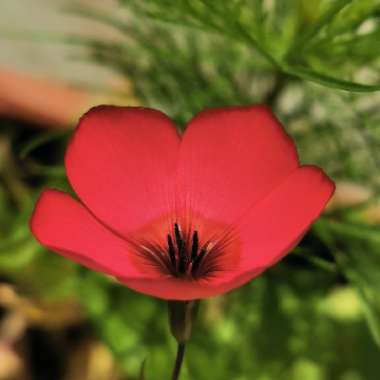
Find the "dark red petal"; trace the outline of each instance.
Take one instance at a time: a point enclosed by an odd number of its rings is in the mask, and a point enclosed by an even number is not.
[[[297,152],[292,141],[268,108],[263,106],[252,106],[250,107],[236,107],[208,110],[200,113],[191,121],[184,135],[180,153],[179,172],[179,201],[185,209],[193,209],[205,217],[227,223],[231,223],[252,205],[264,197],[298,167]]]
[[[98,218],[122,234],[126,233],[172,210],[174,201],[175,175],[180,138],[172,121],[162,113],[151,109],[130,107],[100,106],[90,110],[82,118],[67,151],[65,160],[67,173],[70,183],[80,198]]]
[[[94,270],[116,276],[134,277],[140,275],[130,261],[128,251],[128,247],[125,241],[112,233],[98,221],[93,216],[83,205],[66,194],[55,190],[46,190],[42,194],[36,204],[30,223],[32,232],[41,244],[58,253]]]
[[[303,166],[298,169],[271,193],[244,216],[237,230],[240,236],[242,249],[240,260],[240,270],[243,271],[272,266],[296,245],[310,226],[319,216],[334,192],[335,184],[324,174],[322,170],[314,166]]]

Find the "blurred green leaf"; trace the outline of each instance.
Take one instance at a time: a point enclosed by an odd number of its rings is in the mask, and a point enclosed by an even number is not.
[[[292,67],[286,66],[285,70],[288,74],[293,75],[297,77],[302,79],[311,81],[331,88],[335,88],[341,90],[355,92],[372,92],[380,90],[380,85],[369,85],[357,83],[336,78],[311,70],[313,69],[298,67]]]
[[[29,140],[21,149],[19,155],[21,159],[23,159],[27,158],[30,153],[36,149],[37,149],[47,143],[55,140],[56,139],[60,139],[64,137],[69,135],[69,131],[63,130],[65,131],[52,132],[48,132],[42,133],[38,136]]]
[[[9,272],[20,271],[32,262],[41,249],[40,245],[30,236],[25,236],[17,239],[13,239],[0,243],[0,272],[7,273]]]
[[[353,0],[345,7],[340,11],[331,23],[330,22],[327,29],[327,33],[330,37],[339,35],[343,35],[346,33],[355,32],[364,22],[369,20],[375,16],[380,9],[380,4],[378,0]]]
[[[145,377],[145,373],[146,359],[144,359],[141,365],[140,373],[139,378],[139,380],[143,380],[147,379]]]
[[[350,3],[354,0],[335,0],[325,12],[312,24],[310,28],[303,33],[294,43],[289,50],[287,54],[287,58],[289,58],[295,54],[300,54],[306,45],[320,32],[322,28],[329,24],[340,11]]]

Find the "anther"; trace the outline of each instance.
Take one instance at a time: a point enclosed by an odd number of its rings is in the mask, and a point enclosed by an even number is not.
[[[193,274],[197,271],[202,260],[206,254],[207,252],[207,247],[203,247],[200,251],[199,256],[198,254],[192,264],[192,270],[191,270]]]
[[[177,223],[175,223],[174,226],[174,231],[176,242],[178,249],[179,251],[182,245],[182,238],[180,229]]]
[[[196,259],[198,252],[199,247],[199,243],[198,232],[196,231],[194,231],[192,242],[191,260],[192,262]]]
[[[176,267],[176,263],[175,250],[173,242],[171,235],[168,234],[167,236],[168,248],[169,255],[171,263],[174,268]]]
[[[186,272],[186,254],[185,249],[186,251],[185,243],[182,237],[180,229],[177,223],[175,223],[174,226],[174,231],[178,252],[178,260],[179,258],[178,266],[178,272],[182,274]]]

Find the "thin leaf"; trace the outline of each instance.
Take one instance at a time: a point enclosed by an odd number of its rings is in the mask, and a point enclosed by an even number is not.
[[[303,67],[293,67],[285,66],[284,70],[287,74],[295,76],[302,79],[320,84],[326,87],[335,88],[341,90],[355,92],[374,92],[380,90],[380,84],[376,85],[372,85],[362,84],[354,82],[336,78],[322,73],[317,72],[311,69]]]
[[[63,137],[70,133],[71,132],[64,130],[66,131],[50,132],[44,133],[32,139],[25,144],[20,151],[19,156],[22,160],[23,159],[27,158],[30,153],[41,146],[53,140],[62,138]]]
[[[368,327],[373,338],[378,347],[380,347],[380,322],[379,317],[376,313],[374,309],[369,305],[367,300],[362,289],[359,286],[355,289],[357,289],[363,312],[367,322]]]
[[[336,15],[347,5],[353,1],[351,0],[336,0],[331,6],[320,18],[320,19],[315,22],[311,28],[307,31],[297,40],[295,42],[289,50],[285,57],[291,57],[295,53],[299,54],[304,48],[307,44],[310,41],[319,33],[324,26],[331,22]]]
[[[34,173],[32,174],[50,177],[59,177],[57,178],[65,177],[65,168],[61,165],[55,165],[57,166],[49,165],[49,166],[41,164],[34,162],[30,162],[29,164],[28,162],[29,170]]]
[[[146,363],[147,359],[145,358],[142,363],[141,365],[139,377],[139,380],[145,380],[145,371]]]

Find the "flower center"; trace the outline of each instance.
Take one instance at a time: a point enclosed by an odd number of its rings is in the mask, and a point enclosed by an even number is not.
[[[161,223],[154,223],[148,228],[149,232],[145,229],[136,235],[132,246],[134,254],[135,264],[145,273],[150,270],[179,278],[192,279],[206,278],[215,275],[220,272],[230,269],[236,262],[237,245],[235,239],[232,239],[230,234],[226,233],[225,226],[216,225],[215,223],[199,223],[199,228],[190,227],[183,223],[182,224],[176,221],[166,229]]]
[[[196,229],[192,234],[191,239],[183,234],[177,222],[176,224],[175,222],[172,234],[167,234],[167,252],[170,259],[170,267],[172,273],[177,276],[185,275],[186,274],[193,277],[197,276],[200,266],[206,255],[210,254],[215,244],[208,242],[200,246],[199,241],[198,232]]]

